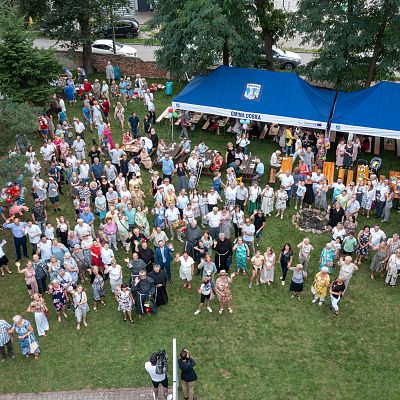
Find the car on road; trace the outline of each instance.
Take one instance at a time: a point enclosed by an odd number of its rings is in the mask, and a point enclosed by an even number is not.
[[[296,53],[290,51],[286,51],[275,46],[272,47],[273,53],[273,58],[275,65],[279,68],[287,70],[291,70],[295,68],[301,64],[301,56]],[[258,67],[262,67],[266,65],[266,57],[265,52],[261,52],[260,60],[257,64]]]
[[[129,38],[133,38],[139,35],[140,30],[140,26],[138,21],[131,17],[125,17],[115,21],[114,25],[115,31],[115,37]],[[112,38],[112,26],[108,25],[98,31],[98,36],[102,38]]]
[[[105,39],[101,39],[96,41],[92,44],[92,50],[93,54],[104,54],[108,55],[113,54],[113,44],[112,40]],[[134,47],[116,42],[116,54],[121,56],[128,57],[137,57],[137,51]]]

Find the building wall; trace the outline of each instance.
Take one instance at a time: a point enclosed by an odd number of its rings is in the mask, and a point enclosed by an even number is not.
[[[111,61],[112,65],[120,67],[121,75],[132,76],[139,74],[144,77],[155,78],[168,78],[169,74],[165,71],[159,70],[154,61],[144,61],[138,58],[130,58],[112,55],[93,55],[94,67],[96,71],[104,72],[108,61]],[[72,70],[74,70],[83,64],[81,60],[82,54],[78,52],[64,51],[56,51],[56,56],[62,66],[65,66]]]

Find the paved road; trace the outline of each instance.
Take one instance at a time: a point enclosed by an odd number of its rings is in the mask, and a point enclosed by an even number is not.
[[[110,390],[104,389],[102,390],[90,391],[86,390],[80,391],[70,391],[54,392],[34,394],[32,393],[20,394],[0,395],[0,400],[118,400],[153,400],[152,391],[151,389],[122,389]]]

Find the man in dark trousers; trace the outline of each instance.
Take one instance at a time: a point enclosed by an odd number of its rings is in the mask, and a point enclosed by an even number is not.
[[[194,396],[194,388],[197,377],[196,372],[195,374],[194,368],[196,364],[194,360],[190,356],[188,349],[182,349],[180,355],[180,359],[178,360],[178,364],[181,371],[181,378],[183,395],[185,400],[197,400]]]

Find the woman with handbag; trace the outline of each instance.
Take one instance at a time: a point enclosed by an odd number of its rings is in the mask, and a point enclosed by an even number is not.
[[[14,332],[18,334],[18,338],[23,356],[29,358],[30,355],[33,354],[35,359],[39,359],[40,349],[38,343],[36,340],[33,328],[28,320],[23,319],[19,314],[13,317],[13,325],[9,332],[11,336]]]
[[[46,336],[46,331],[49,330],[49,324],[47,318],[49,314],[48,308],[47,308],[44,300],[41,294],[35,292],[32,296],[32,301],[27,309],[27,312],[33,312],[34,314],[37,330],[39,336]]]
[[[77,320],[77,330],[80,330],[80,327],[81,321],[86,328],[88,326],[86,322],[86,315],[89,310],[88,301],[87,296],[85,290],[82,285],[78,285],[76,290],[73,295],[73,299],[75,308],[75,316]]]

